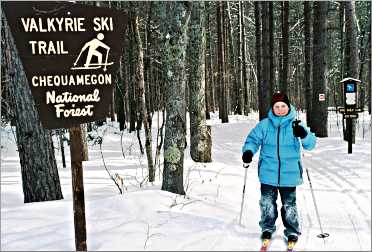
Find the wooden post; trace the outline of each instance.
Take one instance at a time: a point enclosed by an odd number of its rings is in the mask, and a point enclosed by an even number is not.
[[[353,138],[352,133],[352,120],[351,118],[347,118],[346,121],[348,132],[348,154],[352,153],[352,142]]]
[[[75,243],[76,251],[87,251],[86,238],[86,229],[85,206],[84,194],[83,173],[82,165],[83,157],[83,148],[81,127],[78,125],[69,129],[71,143],[70,146],[72,180],[73,202],[74,219],[75,239]]]

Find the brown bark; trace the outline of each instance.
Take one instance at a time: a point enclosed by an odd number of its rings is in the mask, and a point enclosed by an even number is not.
[[[60,183],[50,131],[44,128],[41,123],[38,115],[27,79],[8,26],[3,14],[2,16],[4,24],[2,33],[5,46],[2,49],[2,56],[6,66],[5,72],[8,78],[6,84],[9,88],[9,94],[14,98],[15,112],[16,137],[22,176],[22,184],[25,203],[63,199]]]

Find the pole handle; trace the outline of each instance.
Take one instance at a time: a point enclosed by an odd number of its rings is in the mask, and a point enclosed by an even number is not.
[[[298,126],[300,124],[301,120],[297,119],[296,120],[292,122],[292,127]]]

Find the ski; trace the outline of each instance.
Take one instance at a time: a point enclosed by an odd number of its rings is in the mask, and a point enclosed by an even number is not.
[[[288,241],[287,246],[287,252],[293,252],[294,251],[294,247],[296,243],[297,242],[292,241]]]
[[[270,244],[270,239],[262,239],[262,245],[260,249],[260,252],[267,251],[268,248]]]

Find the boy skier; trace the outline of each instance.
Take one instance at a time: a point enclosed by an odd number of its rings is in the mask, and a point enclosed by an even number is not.
[[[242,150],[242,158],[244,163],[250,163],[253,156],[261,146],[258,167],[258,174],[261,185],[261,197],[259,202],[261,214],[261,219],[259,223],[262,232],[261,237],[267,243],[276,229],[275,224],[278,214],[276,201],[279,192],[282,204],[281,213],[281,217],[285,228],[284,233],[290,243],[294,244],[301,233],[298,220],[298,216],[296,204],[296,186],[303,183],[302,174],[303,173],[300,154],[300,144],[302,143],[303,148],[309,150],[314,149],[316,142],[316,136],[305,127],[300,124],[294,122],[296,115],[295,109],[290,103],[286,94],[282,93],[275,93],[272,99],[268,117],[260,121],[248,135]],[[301,143],[297,138],[301,137]]]

